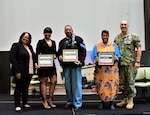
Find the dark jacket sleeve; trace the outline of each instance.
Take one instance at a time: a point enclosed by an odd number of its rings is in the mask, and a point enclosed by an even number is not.
[[[79,37],[79,60],[82,64],[82,66],[85,65],[85,61],[84,63],[86,56],[86,47],[82,38]]]
[[[62,55],[62,51],[63,47],[64,39],[60,41],[59,44],[57,54],[58,60],[60,64],[61,67],[62,65],[62,61],[59,60],[59,56]]]
[[[62,55],[63,43],[64,40],[61,40],[59,43],[58,50],[57,54],[58,52],[58,58],[61,54]]]
[[[53,48],[54,46],[54,54],[57,55],[56,52],[56,43],[57,42],[53,41],[54,44]]]
[[[13,72],[14,74],[19,73],[20,73],[17,61],[18,53],[19,47],[18,49],[18,44],[16,43],[14,43],[11,48],[10,51],[10,55],[9,56],[11,65],[12,63]]]

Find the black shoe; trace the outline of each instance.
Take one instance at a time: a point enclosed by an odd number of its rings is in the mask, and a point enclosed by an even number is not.
[[[99,109],[103,109],[104,105],[105,104],[101,103],[100,104],[98,107]]]
[[[115,108],[114,104],[112,104],[111,107],[112,110],[116,109]]]
[[[67,104],[66,103],[65,108],[71,108],[73,106],[71,104]]]
[[[75,106],[74,111],[80,111],[81,109],[81,107],[76,107]]]
[[[115,106],[113,101],[111,101],[110,104],[111,106],[110,107],[113,111],[115,108]]]

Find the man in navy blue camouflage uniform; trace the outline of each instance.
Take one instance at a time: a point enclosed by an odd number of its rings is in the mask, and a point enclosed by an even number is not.
[[[127,21],[126,20],[122,20],[120,24],[121,33],[115,37],[115,42],[119,47],[121,55],[120,63],[119,63],[120,81],[120,88],[122,92],[123,98],[124,99],[120,102],[116,104],[119,108],[120,107],[126,106],[126,109],[133,109],[134,106],[133,99],[136,95],[135,80],[136,75],[137,71],[137,67],[138,69],[140,66],[140,62],[142,53],[140,39],[138,35],[129,32],[128,29],[129,26]]]

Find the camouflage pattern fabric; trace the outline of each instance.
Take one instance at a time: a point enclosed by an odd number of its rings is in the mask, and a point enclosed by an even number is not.
[[[136,47],[137,47],[141,46],[140,42],[140,38],[137,35],[129,33],[128,34],[124,36],[121,34],[120,34],[116,37],[114,42],[118,45],[120,50],[121,56],[121,58],[119,64],[120,83],[120,89],[122,90],[124,98],[125,97],[134,97],[136,95],[135,82],[136,71],[137,71],[134,67],[134,66],[136,59],[136,49],[135,51]]]

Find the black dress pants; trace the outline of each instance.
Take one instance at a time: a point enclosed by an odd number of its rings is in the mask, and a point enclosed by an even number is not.
[[[20,106],[21,100],[21,96],[22,98],[22,105],[28,104],[27,103],[28,99],[27,101],[28,97],[28,90],[29,86],[32,76],[33,75],[28,75],[30,76],[22,77],[21,78],[21,79],[14,78],[16,79],[14,79],[16,84],[16,85],[14,93],[15,107],[16,107]]]

